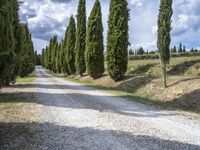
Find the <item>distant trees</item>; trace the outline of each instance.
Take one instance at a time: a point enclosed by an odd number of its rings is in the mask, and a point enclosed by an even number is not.
[[[19,17],[18,12],[19,4],[17,0],[1,0],[0,3],[0,87],[2,86],[9,85],[10,82],[14,83],[16,79],[17,76],[21,75],[22,72],[26,75],[34,70],[35,65],[35,61],[34,50],[30,32],[29,31],[27,24],[21,24],[19,21]]]
[[[126,0],[111,0],[110,3],[110,11],[108,23],[107,43],[107,66],[108,72],[111,78],[116,81],[120,80],[123,77],[127,70],[128,56],[128,43],[129,45],[128,37],[128,33],[129,27],[128,29],[129,13],[128,4]]]
[[[96,79],[102,76],[104,72],[104,53],[103,34],[103,28],[102,19],[101,8],[99,0],[96,0],[88,21],[87,33],[86,44],[86,51],[85,56],[87,72],[93,79]]]
[[[136,49],[136,53],[137,55],[141,55],[145,54],[145,52],[143,48],[144,47],[140,47],[137,51]]]
[[[86,39],[86,7],[85,0],[79,0],[79,3],[77,15],[77,28],[76,39],[76,43],[75,52],[76,50],[75,57],[75,62],[77,73],[82,76],[85,71],[86,71],[85,58]]]
[[[180,53],[184,52],[183,51],[182,43],[180,43],[178,51]]]
[[[172,4],[172,0],[161,0],[160,5],[158,21],[158,40],[157,44],[159,51],[160,55],[161,67],[163,76],[164,86],[165,87],[167,87],[167,83],[166,78],[167,77],[166,66],[168,64],[170,60],[170,45],[171,39],[170,35],[171,29],[171,18],[173,13]]]

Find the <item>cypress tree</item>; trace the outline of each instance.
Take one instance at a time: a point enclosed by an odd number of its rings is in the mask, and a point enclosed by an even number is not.
[[[176,45],[175,47],[174,45],[173,52],[173,53],[177,53]]]
[[[186,47],[184,45],[183,47],[183,51],[185,54],[186,50]]]
[[[166,66],[170,61],[170,45],[171,39],[170,35],[171,27],[171,18],[173,13],[172,6],[172,0],[161,0],[160,5],[158,21],[158,40],[157,44],[159,51],[160,55],[161,67],[163,76],[164,86],[165,87],[167,87],[167,83],[166,78],[167,77]]]
[[[81,77],[86,70],[85,64],[85,60],[84,56],[86,43],[86,13],[85,0],[79,0],[79,3],[77,15],[77,25],[76,42],[76,56],[75,61],[76,65],[76,69],[79,75],[80,73]]]
[[[61,60],[60,62],[61,54],[61,50],[62,46],[61,48],[62,44],[60,43],[58,43],[56,57],[56,69],[57,73],[61,73]]]
[[[42,54],[41,63],[42,67],[45,67],[45,55],[46,57],[45,53],[46,53],[45,49],[42,49]]]
[[[24,41],[25,46],[24,44],[25,48],[24,46],[25,51],[23,55],[23,58],[22,67],[20,71],[20,76],[23,77],[24,77],[33,72],[35,68],[36,63],[35,59],[35,55],[32,39],[32,37],[28,28],[28,25],[26,24],[24,25],[25,35],[25,43]]]
[[[57,36],[55,35],[52,40],[51,47],[51,54],[52,52],[51,57],[51,68],[53,72],[56,72],[56,52],[58,44],[57,41]]]
[[[68,67],[70,74],[75,74],[76,70],[75,65],[75,48],[76,36],[75,38],[76,32],[76,28],[75,21],[73,16],[71,16],[69,25],[67,34],[67,38],[66,53],[66,59]]]
[[[99,0],[96,0],[92,11],[89,18],[88,23],[87,31],[86,46],[86,52],[85,56],[87,72],[93,79],[96,79],[102,76],[104,72],[104,54],[103,35],[103,30],[102,19],[101,8]]]
[[[22,59],[22,52],[21,45],[19,45],[24,43],[20,42],[20,41],[22,37],[21,37],[19,16],[18,12],[19,8],[19,6],[17,5],[19,5],[17,0],[12,0],[12,6],[13,10],[12,8],[13,17],[14,21],[13,19],[13,33],[15,41],[14,58],[14,62],[12,72],[10,73],[11,75],[11,82],[14,83],[15,83],[16,79],[17,76],[19,75],[22,61],[23,57]]]
[[[47,64],[48,62],[47,66],[47,69],[52,70],[52,56],[53,42],[53,38],[51,38],[50,41],[48,49],[48,53],[47,56],[48,54],[47,59]]]
[[[107,60],[108,72],[110,76],[113,80],[117,81],[123,78],[127,70],[128,58],[128,43],[129,45],[128,38],[128,30],[129,12],[127,0],[111,0],[110,3],[110,11],[108,23],[108,27],[107,44]]]
[[[64,41],[63,39],[62,44],[61,48],[62,46],[61,55],[61,70],[63,74],[68,74],[66,75],[70,74],[68,67],[66,58],[67,58],[66,54],[67,42],[68,26],[66,29]]]
[[[180,43],[178,52],[181,53],[183,52],[182,43]]]
[[[14,36],[13,25],[14,19],[12,11],[13,9],[13,1],[1,0],[0,3],[0,87],[5,85],[9,85],[9,83],[11,79],[11,73],[13,72],[14,64],[14,58],[15,52],[14,54],[15,48],[15,40]]]

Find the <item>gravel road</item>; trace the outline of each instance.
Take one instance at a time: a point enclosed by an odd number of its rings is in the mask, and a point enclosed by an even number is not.
[[[72,82],[48,74],[40,67],[36,67],[37,80],[35,85],[30,85],[24,86],[25,90],[31,88],[35,88],[34,93],[36,101],[42,105],[38,113],[40,117],[40,121],[32,123],[21,123],[25,128],[29,127],[34,133],[34,139],[37,138],[37,140],[26,144],[20,149],[59,150],[185,150],[200,150],[200,121],[196,118],[191,118],[172,111],[161,110],[161,109],[120,98],[104,92]]]

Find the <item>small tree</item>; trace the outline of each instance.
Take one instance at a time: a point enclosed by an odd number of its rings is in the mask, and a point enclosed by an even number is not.
[[[157,45],[159,50],[160,56],[161,67],[163,76],[164,86],[165,87],[167,87],[167,83],[166,78],[167,77],[166,66],[168,64],[170,60],[170,45],[171,39],[170,35],[171,29],[171,18],[173,13],[172,6],[172,0],[161,0],[160,5],[158,21],[158,40]]]
[[[69,25],[67,34],[67,38],[66,53],[66,59],[68,67],[70,74],[75,74],[76,70],[75,65],[75,48],[76,36],[75,38],[76,32],[76,28],[75,21],[73,16],[71,16]]]
[[[186,50],[186,47],[184,45],[183,47],[183,51],[185,54]]]
[[[129,28],[128,26],[129,16],[129,12],[127,0],[111,0],[110,3],[110,11],[108,23],[107,43],[107,64],[108,72],[110,76],[113,80],[117,81],[123,78],[127,70],[128,58],[128,43],[129,45],[128,38],[128,32]]]
[[[180,43],[179,47],[178,52],[181,53],[183,52],[182,43]]]
[[[103,34],[103,30],[102,19],[101,8],[99,0],[96,0],[88,21],[87,33],[86,44],[86,52],[85,56],[87,72],[93,79],[96,79],[102,76],[104,72],[104,53]]]

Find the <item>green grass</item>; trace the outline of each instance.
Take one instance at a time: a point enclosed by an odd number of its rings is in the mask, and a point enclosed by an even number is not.
[[[35,70],[34,72],[25,77],[22,78],[18,77],[16,81],[17,84],[24,84],[33,82],[36,78]]]
[[[199,56],[195,56],[193,57],[188,57],[172,58],[169,65],[167,67],[168,73],[172,75],[176,75],[193,76],[197,76],[200,71],[200,58]],[[160,61],[158,60],[132,60],[134,61],[129,61],[128,68],[128,73],[135,74],[145,74],[143,73],[154,75],[161,76],[160,65]]]

